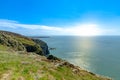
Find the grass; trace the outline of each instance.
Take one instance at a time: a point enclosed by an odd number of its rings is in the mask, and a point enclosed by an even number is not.
[[[39,46],[47,46],[45,45],[47,44],[42,41],[32,41],[31,39],[21,35],[14,33],[4,31],[0,31],[0,80],[109,80],[109,79],[96,76],[96,75],[81,69],[79,69],[71,64],[60,59],[58,59],[52,56],[48,58],[52,59],[54,58],[53,62],[52,60],[45,59],[47,57],[38,55],[36,54],[41,54],[43,49]],[[24,51],[32,52],[31,51],[35,53],[28,53]],[[21,51],[23,52],[20,52]]]
[[[6,48],[2,45],[0,45],[0,50],[6,50]]]
[[[5,49],[8,47],[14,50],[17,51],[24,51],[35,52],[39,54],[40,54],[44,53],[42,51],[41,44],[38,44],[31,39],[21,35],[15,33],[5,32],[0,31],[0,50],[7,50]],[[2,46],[3,44],[4,46]],[[8,46],[6,47],[5,46],[6,46]]]
[[[19,54],[15,52],[6,52],[2,51],[4,52],[0,52],[0,78],[1,80],[4,76],[4,74],[9,73],[6,75],[10,75],[11,76],[6,76],[6,78],[9,78],[11,80],[108,80],[104,78],[98,77],[89,73],[84,70],[82,70],[78,73],[74,73],[72,69],[70,67],[64,66],[60,66],[56,67],[53,62],[48,61],[45,57],[39,56],[35,54]]]
[[[31,40],[30,40],[23,38],[19,37],[15,37],[15,39],[24,44],[29,45],[35,45],[35,43]]]
[[[0,50],[5,51],[9,48],[0,44]]]

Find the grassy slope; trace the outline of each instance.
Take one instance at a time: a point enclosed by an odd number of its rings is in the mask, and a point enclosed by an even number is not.
[[[57,64],[51,61],[46,59],[45,57],[34,54],[19,54],[15,52],[0,51],[0,80],[9,80],[7,79],[12,80],[109,80],[107,79],[95,76],[94,74],[90,74],[90,73],[84,70],[80,70],[79,72],[74,72],[72,68],[68,66],[56,66]]]
[[[0,31],[0,38],[3,37],[7,37],[5,38],[10,40],[10,39],[14,40],[13,39],[18,41],[24,44],[33,45],[34,45],[34,43],[31,39],[19,34],[5,31]]]
[[[59,61],[51,61],[42,56],[40,56],[34,53],[34,54],[32,53],[30,54],[23,51],[25,47],[25,45],[34,46],[37,44],[32,40],[29,38],[22,36],[18,34],[4,31],[0,31],[0,80],[109,80],[105,78],[98,77],[94,74],[81,69],[79,69],[75,67],[68,66],[69,64],[60,65],[64,63],[65,62],[61,60]],[[39,48],[37,48],[38,50],[36,51],[42,51],[42,49],[41,48],[37,46]],[[27,53],[25,54],[18,54],[20,53]],[[35,50],[34,52],[36,52]]]
[[[0,46],[0,50],[5,51],[9,48],[8,47],[1,45]]]
[[[27,45],[31,45],[32,46],[36,44],[30,39],[15,33],[8,32],[4,31],[0,31],[0,44],[2,44],[2,45],[10,47],[16,50],[24,50],[24,44]]]
[[[1,50],[5,49],[6,46],[6,48],[9,47],[8,50],[23,51],[36,52],[38,54],[43,54],[43,51],[41,47],[41,44],[38,44],[32,40],[32,39],[19,34],[14,33],[5,31],[0,31],[0,49],[3,49]]]

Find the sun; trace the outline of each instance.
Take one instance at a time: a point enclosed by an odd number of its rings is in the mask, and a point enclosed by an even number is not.
[[[74,35],[85,36],[96,36],[101,34],[101,31],[98,27],[98,25],[92,24],[86,24],[88,25],[84,24],[86,25],[81,25],[77,27],[74,27],[73,32]]]

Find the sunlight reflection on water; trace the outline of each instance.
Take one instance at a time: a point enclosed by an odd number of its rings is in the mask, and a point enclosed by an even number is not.
[[[113,78],[115,79],[113,80],[120,80],[119,74],[120,74],[120,42],[120,37],[118,36],[111,36],[91,37],[81,37],[67,36],[69,37],[63,36],[56,36],[54,37],[41,39],[47,42],[49,47],[52,47],[57,49],[50,52],[52,53],[52,54],[58,57],[68,61],[76,65],[81,67],[82,68],[90,71],[94,73],[96,73],[100,75],[109,76]]]
[[[75,38],[75,43],[74,43],[75,48],[79,48],[77,49],[79,52],[74,52],[74,55],[76,55],[80,57],[75,59],[71,61],[74,61],[75,64],[80,65],[82,68],[85,68],[85,69],[91,69],[91,66],[90,66],[91,65],[91,59],[89,59],[90,56],[95,55],[92,53],[92,49],[94,48],[94,43],[93,41],[92,38],[88,38],[88,37],[77,38],[77,37]],[[80,40],[80,41],[79,41]],[[78,43],[79,42],[79,43]]]

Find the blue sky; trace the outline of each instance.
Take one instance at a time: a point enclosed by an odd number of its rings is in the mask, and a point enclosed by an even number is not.
[[[120,35],[120,4],[119,6],[120,1],[118,0],[0,0],[0,30],[6,30],[21,33],[27,35],[81,35],[85,36],[89,34],[92,35]]]

